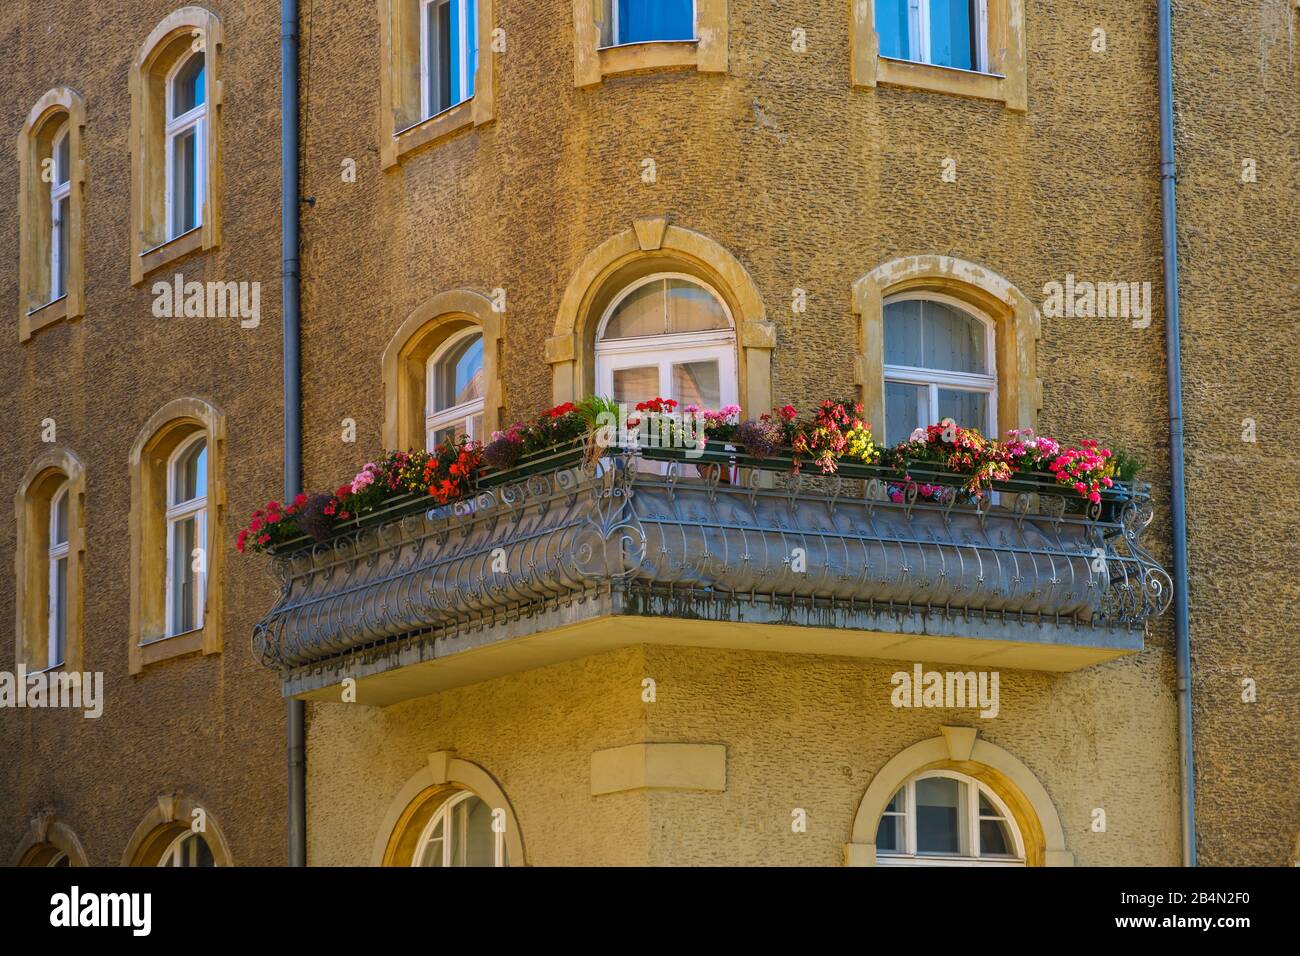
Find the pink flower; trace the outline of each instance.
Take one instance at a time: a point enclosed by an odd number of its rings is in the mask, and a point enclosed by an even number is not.
[[[1101,497],[1098,492],[1094,491],[1089,496],[1089,501],[1095,504],[1100,503]]]

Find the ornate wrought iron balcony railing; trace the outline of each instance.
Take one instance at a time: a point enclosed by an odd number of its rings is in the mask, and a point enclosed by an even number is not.
[[[365,678],[410,665],[429,665],[555,631],[554,658],[534,640],[519,662],[497,653],[485,670],[468,669],[465,677],[431,678],[435,686],[574,656],[621,643],[688,643],[1068,670],[1141,649],[1145,621],[1167,609],[1170,577],[1140,545],[1153,513],[1145,486],[1125,488],[1086,515],[1071,493],[1028,483],[1005,487],[990,506],[953,493],[942,502],[888,499],[884,480],[847,467],[837,476],[774,474],[766,462],[699,468],[679,460],[648,465],[641,453],[618,451],[593,472],[570,460],[531,475],[502,475],[472,499],[433,509],[414,503],[320,544],[307,542],[273,558],[280,600],[254,631],[255,653],[281,672],[286,694],[311,694],[349,677]]]

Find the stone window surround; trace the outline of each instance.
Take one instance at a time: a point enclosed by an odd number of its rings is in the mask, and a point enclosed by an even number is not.
[[[150,665],[189,653],[215,654],[222,649],[224,536],[226,489],[224,474],[226,431],[224,415],[212,405],[196,397],[172,400],[152,416],[136,438],[129,460],[131,482],[130,539],[130,610],[128,640],[129,672],[137,675]],[[167,464],[172,450],[196,431],[205,431],[208,445],[208,532],[206,545],[207,575],[203,625],[196,629],[167,638],[165,615],[166,506]]]
[[[989,742],[977,739],[977,728],[940,726],[940,735],[917,743],[903,750],[885,764],[873,777],[854,817],[851,842],[845,845],[845,864],[851,867],[876,866],[875,836],[878,823],[893,794],[908,780],[928,770],[949,769],[979,780],[995,792],[1011,812],[1024,840],[1026,866],[1074,866],[1074,854],[1066,848],[1064,831],[1055,807],[1045,789],[1030,769],[1011,753]]]
[[[84,466],[74,453],[65,448],[55,447],[44,452],[28,467],[15,496],[16,541],[15,554],[15,664],[34,670],[46,670],[47,656],[33,657],[37,647],[45,648],[48,637],[48,526],[52,494],[66,481],[68,488],[67,640],[61,672],[79,672],[84,670],[83,620],[84,594],[86,476]]]
[[[409,778],[390,803],[376,835],[370,861],[371,866],[409,866],[416,842],[432,812],[449,795],[459,790],[470,790],[494,810],[503,810],[505,817],[505,841],[508,863],[511,867],[527,865],[522,834],[515,811],[501,786],[491,774],[479,765],[458,757],[450,749],[429,754],[425,765]]]
[[[224,83],[221,78],[223,34],[219,17],[204,8],[189,5],[171,13],[153,29],[137,54],[130,73],[131,115],[129,142],[131,157],[131,227],[130,232],[131,284],[142,283],[146,276],[198,250],[208,250],[219,246],[221,229],[221,168]],[[166,106],[165,79],[170,67],[196,43],[205,53],[205,99],[207,103],[205,193],[200,227],[168,240],[165,207],[165,144]]]
[[[495,0],[477,0],[478,58],[474,80],[474,96],[429,118],[421,118],[419,0],[377,0],[381,53],[379,137],[381,168],[388,169],[397,165],[406,154],[443,140],[461,130],[489,123],[495,118],[495,52],[492,48],[492,34],[496,25]]]
[[[771,380],[771,352],[775,345],[775,327],[767,321],[758,287],[742,264],[719,244],[701,234],[668,223],[665,218],[635,220],[633,227],[613,236],[588,253],[571,278],[562,299],[552,336],[545,341],[545,356],[552,369],[554,403],[576,401],[595,390],[594,345],[595,330],[609,302],[632,281],[658,271],[682,272],[699,278],[719,294],[730,311],[736,326],[740,405],[745,416],[756,416],[770,410],[774,403]]]
[[[210,849],[216,867],[229,867],[234,865],[229,845],[216,821],[200,801],[180,792],[160,794],[130,837],[120,863],[126,867],[141,867],[158,866],[163,855],[177,837],[193,828],[194,810],[201,810],[204,827],[199,831]]]
[[[428,358],[453,334],[469,326],[479,326],[483,336],[484,374],[486,385],[484,400],[484,434],[489,436],[502,425],[503,387],[500,375],[500,359],[503,346],[501,315],[493,310],[491,300],[478,292],[466,288],[440,292],[424,302],[408,315],[396,331],[385,348],[382,359],[382,380],[384,384],[384,412],[383,435],[384,447],[394,449],[424,449],[426,439],[425,390]]]
[[[879,55],[879,38],[874,26],[875,0],[853,0],[850,30],[850,68],[852,85],[858,87],[893,86],[1001,102],[1010,110],[1024,113],[1027,109],[1026,66],[1026,42],[1024,18],[1024,0],[988,0],[988,74],[887,58]]]
[[[71,867],[87,867],[89,863],[83,845],[71,827],[61,821],[52,809],[43,809],[33,814],[28,828],[11,856],[10,865],[14,867],[47,867],[59,852],[66,855]]]
[[[1037,372],[1037,347],[1041,334],[1041,315],[1030,299],[1007,280],[977,264],[947,256],[917,255],[888,261],[860,277],[853,285],[853,310],[859,321],[859,345],[855,376],[866,420],[883,432],[884,414],[884,301],[891,296],[904,292],[933,291],[968,303],[994,320],[995,366],[998,375],[997,412],[999,435],[1013,429],[1036,428],[1042,401],[1042,384]]]
[[[696,0],[696,40],[637,43],[601,48],[594,10],[595,0],[573,0],[575,44],[575,86],[580,88],[598,85],[607,76],[671,69],[695,69],[700,72],[725,73],[728,68],[728,0]]]
[[[44,94],[33,106],[17,142],[19,175],[20,243],[18,328],[20,341],[27,341],[36,331],[63,320],[71,321],[83,317],[85,308],[84,251],[84,205],[85,165],[83,157],[83,136],[86,119],[85,105],[81,96],[70,87],[55,87]],[[51,226],[48,184],[43,181],[41,173],[53,135],[65,121],[68,125],[70,167],[69,172],[70,194],[69,257],[66,294],[52,301],[47,301],[44,294],[49,288]]]

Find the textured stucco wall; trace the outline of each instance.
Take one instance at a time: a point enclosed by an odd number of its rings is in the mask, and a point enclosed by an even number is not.
[[[237,558],[233,546],[238,520],[281,489],[278,239],[278,8],[273,2],[211,2],[225,26],[224,231],[220,249],[190,257],[139,287],[129,285],[129,66],[156,23],[182,4],[149,0],[10,0],[0,14],[0,118],[5,146],[0,151],[0,298],[5,319],[0,341],[0,413],[7,425],[0,446],[0,499],[7,510],[27,466],[42,450],[40,421],[55,418],[58,442],[74,451],[86,467],[85,667],[105,674],[104,717],[88,721],[77,712],[0,710],[0,861],[6,863],[35,810],[49,806],[79,836],[93,865],[117,865],[133,831],[162,792],[179,788],[202,803],[224,833],[236,864],[277,864],[285,860],[284,708],[275,679],[249,653],[250,630],[275,593],[260,561]],[[129,451],[149,416],[172,398],[201,396],[225,411],[228,429],[224,652],[166,661],[133,678],[127,671]],[[18,228],[15,141],[32,105],[48,88],[63,84],[76,88],[86,100],[86,314],[82,321],[44,329],[22,345],[16,335]],[[152,316],[151,282],[177,272],[189,280],[260,281],[262,318],[258,329],[241,329],[235,319],[160,319]],[[14,669],[14,523],[4,520],[0,533],[0,670]]]
[[[507,289],[503,357],[507,421],[550,405],[551,375],[541,353],[569,279],[588,251],[642,217],[662,216],[717,241],[740,260],[753,277],[778,335],[771,366],[776,397],[798,403],[851,392],[856,329],[850,301],[853,280],[893,257],[932,252],[974,261],[1000,274],[1040,304],[1043,284],[1073,273],[1080,279],[1153,282],[1152,327],[1135,330],[1127,320],[1045,319],[1037,361],[1044,388],[1041,427],[1064,437],[1098,435],[1140,454],[1156,487],[1155,552],[1164,559],[1167,512],[1154,16],[1142,7],[1112,1],[1088,13],[1059,0],[1028,4],[1029,114],[1020,116],[997,104],[898,89],[854,90],[848,84],[848,15],[837,0],[788,6],[739,0],[730,3],[730,66],[727,75],[676,73],[612,78],[589,90],[574,90],[570,2],[501,0],[496,7],[509,44],[497,67],[497,120],[410,156],[385,174],[374,146],[378,102],[376,18],[338,1],[318,3],[303,51],[308,71],[305,192],[318,200],[305,216],[305,425],[309,484],[328,485],[379,446],[384,397],[376,382],[382,348],[411,309],[440,291]],[[1080,861],[1175,861],[1168,835],[1177,824],[1172,716],[1171,643],[1167,619],[1156,623],[1142,657],[1061,681],[1027,677],[1037,694],[1003,713],[1029,741],[1032,715],[1052,709],[1053,694],[1072,693],[1084,718],[1076,748],[1065,730],[1021,751],[1036,770],[1076,759],[1075,748],[1114,749],[1110,766],[1150,764],[1160,770],[1106,782],[1134,807],[1159,797],[1112,826],[1110,840],[1080,851]],[[812,861],[834,862],[873,758],[935,732],[935,719],[888,716],[890,743],[855,751],[848,739],[828,779],[843,780],[842,793],[827,789]],[[751,770],[745,794],[711,803],[754,816],[780,810],[771,839],[788,826],[787,779]],[[702,697],[693,714],[678,717],[705,741],[724,737],[730,718]],[[1088,817],[1082,776],[1065,775],[1057,785],[1073,827]],[[1156,837],[1148,853],[1122,849],[1115,827],[1131,826],[1136,813]],[[694,830],[681,855],[695,863],[722,849]],[[703,797],[670,795],[655,824],[677,819]],[[805,690],[772,683],[766,692],[795,708]],[[1108,30],[1108,53],[1090,54],[1091,29],[1100,21]],[[808,290],[808,311],[796,319],[788,306],[794,286]],[[639,177],[646,156],[656,160],[659,183],[646,186]],[[808,29],[808,53],[789,50],[793,28]],[[358,444],[340,442],[340,421],[357,420]],[[941,163],[956,159],[958,182],[941,182]],[[658,862],[672,857],[665,836],[650,844]],[[314,734],[310,763],[331,760]],[[339,175],[346,158],[357,162],[355,183]],[[777,739],[758,711],[755,736]],[[1154,726],[1128,723],[1126,714],[1144,714]]]
[[[595,864],[712,865],[838,865],[858,806],[873,775],[902,749],[938,734],[941,723],[970,726],[1026,764],[1047,790],[1064,826],[1066,843],[1079,865],[1176,865],[1180,854],[1177,799],[1176,727],[1168,676],[1154,657],[1134,665],[1111,664],[1061,676],[1005,671],[1000,673],[1000,715],[986,720],[969,710],[897,709],[890,704],[891,676],[901,665],[819,657],[644,646],[559,664],[378,710],[345,704],[315,705],[309,739],[311,863],[354,864],[367,862],[383,816],[404,782],[424,765],[429,753],[447,748],[485,768],[502,786],[515,809],[531,865]],[[643,740],[725,744],[727,755],[726,789],[723,793],[641,790],[591,797],[590,753]],[[791,811],[807,810],[807,833],[791,832]],[[1091,831],[1094,807],[1106,811],[1106,832]],[[655,702],[643,702],[643,679],[655,680]]]
[[[343,703],[312,705],[308,736],[308,853],[310,865],[367,865],[385,813],[407,780],[427,764],[429,753],[454,749],[457,757],[477,764],[493,776],[511,802],[522,832],[527,859],[530,865],[644,865],[649,862],[647,802],[643,791],[591,797],[590,756],[593,749],[636,742],[643,724],[640,684],[645,671],[639,647],[561,664],[458,689],[382,709]]]
[[[622,77],[575,91],[569,0],[497,0],[509,47],[497,64],[497,120],[379,170],[379,26],[371,1],[315,0],[303,17],[303,192],[317,201],[304,209],[304,424],[307,485],[329,488],[379,448],[383,401],[378,362],[390,335],[417,304],[446,289],[508,290],[502,377],[513,418],[550,404],[550,371],[541,354],[565,285],[585,253],[641,216],[663,216],[720,242],[750,270],[778,332],[772,372],[777,398],[801,403],[852,389],[852,280],[895,256],[950,254],[995,270],[1041,305],[1043,283],[1066,277],[1153,282],[1156,292],[1150,329],[1119,320],[1045,319],[1038,355],[1043,429],[1069,438],[1097,434],[1144,457],[1156,494],[1155,554],[1167,564],[1167,462],[1160,255],[1154,8],[1147,4],[1026,0],[1029,112],[908,90],[848,88],[848,13],[842,0],[790,4],[729,0],[729,73]],[[88,469],[87,666],[106,671],[110,708],[98,723],[59,713],[0,712],[0,860],[38,807],[53,805],[98,862],[113,862],[158,791],[191,788],[221,823],[238,863],[283,860],[283,709],[273,676],[251,662],[246,636],[273,593],[259,561],[227,559],[225,653],[165,663],[134,680],[126,675],[126,455],[142,422],[171,397],[208,397],[228,415],[229,535],[253,506],[281,491],[278,287],[278,5],[271,0],[213,0],[225,28],[223,244],[180,264],[186,278],[262,281],[262,327],[151,317],[149,288],[128,285],[128,65],[150,28],[179,4],[148,0],[11,0],[0,14],[0,116],[12,144],[33,101],[55,84],[74,86],[87,99],[86,319],[42,331],[28,344],[0,335],[0,412],[13,427],[0,448],[0,489],[8,496],[41,446],[37,423],[48,415]],[[1296,12],[1290,0],[1177,0],[1176,43],[1192,582],[1202,854],[1206,863],[1282,863],[1300,832],[1300,749],[1295,746],[1297,695],[1293,505],[1300,482],[1287,422],[1297,402]],[[1140,757],[1172,774],[1172,743],[1154,744],[1172,714],[1172,642],[1167,618],[1153,627],[1143,656],[1066,678],[1025,677],[1038,691],[990,725],[1018,725],[1063,699],[1076,702],[1080,736],[1123,768]],[[14,149],[0,151],[0,306],[16,304],[18,231]],[[313,706],[312,767],[343,774],[344,754],[363,747],[321,727],[398,719]],[[818,815],[850,814],[879,748],[872,738],[850,746],[827,779],[847,781]],[[1059,767],[1048,786],[1072,834],[1086,817],[1087,789]],[[13,577],[0,574],[0,666],[12,659]],[[1102,842],[1073,844],[1081,862],[1133,859],[1109,844],[1128,813]],[[1005,745],[1038,771],[1053,761],[1027,730]],[[900,744],[934,734],[924,715],[895,720]],[[696,716],[655,716],[725,728],[731,718],[700,701]],[[1159,791],[1167,814],[1143,832],[1177,826],[1174,778]],[[771,839],[786,838],[789,797],[776,786]],[[335,863],[350,855],[312,836],[313,860]],[[1133,806],[1140,785],[1122,776],[1102,781]],[[809,290],[809,311],[795,320],[788,307],[793,286]],[[829,862],[836,838],[810,831],[817,861]],[[537,715],[516,708],[497,733],[534,723]],[[1259,183],[1240,183],[1242,157],[1258,159]],[[1259,681],[1258,703],[1239,702],[1242,676]],[[13,525],[0,522],[0,558],[13,553]],[[1092,28],[1107,29],[1108,52],[1089,53]],[[619,815],[646,822],[653,805],[629,803]],[[705,833],[682,844],[689,860],[711,846]],[[1074,761],[1068,733],[1058,732],[1055,760]],[[358,421],[358,444],[340,442],[342,418]],[[640,182],[642,158],[657,160],[658,184]],[[788,49],[793,28],[808,30],[807,53]],[[768,690],[793,708],[803,685]],[[1259,422],[1257,443],[1240,442],[1245,417]],[[957,160],[957,183],[939,181],[944,158]],[[436,700],[406,706],[447,720]],[[657,836],[645,853],[661,861],[668,836]],[[1149,734],[1130,732],[1127,715],[1144,715]],[[767,811],[727,792],[753,819]],[[343,160],[356,162],[356,182],[341,179]]]
[[[1297,46],[1300,15],[1292,0],[1175,1],[1181,281],[1187,444],[1193,665],[1200,861],[1206,865],[1289,864],[1295,859],[1300,823],[1300,631],[1294,612],[1300,601],[1295,503],[1300,493],[1300,464],[1292,422],[1300,409],[1300,314],[1297,264],[1300,260],[1300,75]],[[1257,182],[1242,183],[1242,159],[1256,159]],[[1255,703],[1241,701],[1245,677],[1258,685]],[[1257,441],[1242,441],[1247,419],[1255,420]]]

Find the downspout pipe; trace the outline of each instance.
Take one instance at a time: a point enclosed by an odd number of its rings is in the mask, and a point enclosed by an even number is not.
[[[1183,865],[1197,866],[1195,810],[1195,774],[1191,687],[1188,560],[1186,511],[1179,282],[1172,50],[1172,0],[1158,0],[1158,50],[1162,213],[1166,347],[1170,464],[1174,624],[1175,628],[1179,741],[1181,756]]]
[[[280,48],[281,82],[281,257],[282,286],[283,452],[284,501],[290,501],[302,490],[301,429],[299,221],[300,200],[298,172],[299,137],[298,0],[281,0]],[[291,698],[287,703],[288,813],[288,861],[290,866],[306,866],[306,827],[305,704]]]

